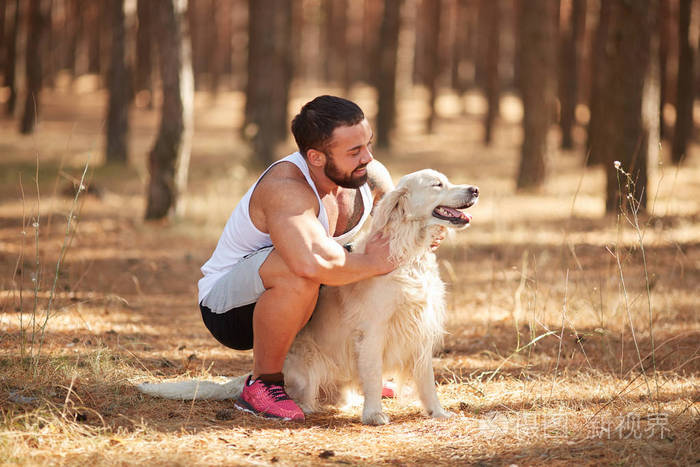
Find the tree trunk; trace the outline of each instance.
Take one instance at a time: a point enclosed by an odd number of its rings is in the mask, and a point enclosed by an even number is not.
[[[106,7],[100,2],[96,2],[88,1],[85,12],[87,29],[88,43],[88,73],[99,74],[101,69],[102,30],[105,25],[102,23],[103,17],[102,10]]]
[[[199,91],[201,87],[200,80],[202,64],[202,60],[204,55],[201,51],[200,43],[202,42],[200,38],[201,34],[199,16],[199,8],[202,0],[188,0],[187,13],[187,20],[191,39],[192,61],[192,69],[195,89]]]
[[[55,77],[59,67],[59,63],[62,58],[61,50],[63,37],[60,31],[56,31],[53,10],[53,0],[49,0],[46,12],[46,29],[44,37],[42,41],[44,49],[42,52],[42,87],[51,88],[55,87]]]
[[[590,166],[604,163],[605,140],[603,136],[605,129],[601,127],[604,125],[606,109],[607,71],[605,67],[606,55],[606,45],[610,26],[611,2],[605,1],[600,3],[599,17],[592,49],[591,73],[590,117],[588,126],[587,145],[588,156],[586,162]]]
[[[375,0],[364,0],[363,9],[363,17],[362,46],[364,58],[364,63],[373,63],[379,41],[378,32],[380,28],[381,18],[381,3]],[[368,83],[376,83],[378,71],[372,67],[362,67],[364,71],[363,79]]]
[[[255,159],[261,165],[268,165],[277,158],[276,146],[286,139],[288,122],[287,108],[292,69],[290,45],[291,33],[291,3],[287,0],[249,0],[249,36],[248,79],[246,89],[246,133],[252,140]]]
[[[692,0],[680,0],[679,8],[678,43],[679,56],[678,61],[678,67],[676,101],[676,121],[673,136],[671,159],[674,164],[678,164],[685,160],[688,142],[693,130],[693,116],[694,90],[693,65],[694,51],[689,38],[691,9]]]
[[[26,69],[26,93],[24,109],[19,131],[23,134],[29,134],[34,131],[37,123],[40,109],[40,94],[42,87],[42,64],[46,48],[44,43],[47,35],[50,20],[48,15],[50,0],[30,0],[28,12],[28,28],[25,65]]]
[[[230,0],[216,0],[214,11],[219,12],[212,18],[216,25],[216,36],[215,40],[218,45],[214,50],[213,57],[213,62],[210,66],[211,82],[211,91],[215,97],[219,90],[222,74],[230,74],[231,68],[231,63],[232,49],[231,45],[232,4]]]
[[[4,85],[8,87],[9,93],[6,109],[6,115],[14,115],[16,104],[17,95],[16,82],[17,41],[19,27],[20,9],[20,0],[15,0],[8,32],[6,46],[6,65],[4,69]]]
[[[376,84],[378,95],[377,130],[377,147],[389,147],[390,133],[395,124],[396,104],[396,81],[398,45],[400,26],[400,13],[402,0],[385,0],[383,17],[380,32],[379,53],[377,54],[378,62],[374,65],[378,70],[378,80]]]
[[[545,180],[548,153],[547,138],[553,115],[556,50],[555,22],[557,15],[557,0],[540,0],[521,4],[519,19],[520,23],[519,31],[520,53],[520,88],[523,104],[523,126],[524,138],[521,151],[521,157],[517,180],[518,189],[539,187]]]
[[[474,24],[471,20],[470,10],[468,0],[457,0],[456,10],[456,14],[453,19],[455,22],[452,49],[451,78],[451,86],[460,95],[467,89],[466,80],[463,71],[466,62],[470,60],[469,47],[469,33]]]
[[[484,141],[487,146],[492,142],[492,136],[494,123],[499,112],[499,103],[500,81],[499,69],[500,47],[500,19],[501,13],[499,0],[482,0],[481,7],[485,23],[482,27],[483,32],[480,38],[485,41],[484,80],[485,92],[488,104],[488,107],[484,122],[485,133],[484,134]]]
[[[667,91],[668,81],[667,79],[668,69],[669,43],[671,39],[671,23],[670,0],[659,0],[658,5],[659,12],[658,19],[659,41],[659,76],[660,80],[659,85],[660,90],[659,109],[659,123],[660,139],[666,138],[666,127],[663,114],[665,105],[667,102]]]
[[[561,107],[560,125],[562,134],[561,145],[562,149],[573,149],[573,144],[572,130],[576,120],[575,113],[578,100],[579,74],[583,44],[583,36],[585,29],[586,0],[572,0],[568,24],[568,28],[562,34],[560,60],[559,98]]]
[[[321,43],[320,50],[322,55],[323,71],[323,78],[325,82],[340,86],[347,90],[349,86],[347,74],[347,46],[348,0],[334,0],[322,2],[321,6],[323,21],[323,27],[320,36]]]
[[[154,3],[150,0],[138,0],[137,7],[138,29],[137,27],[136,48],[135,92],[147,91],[149,96],[148,105],[149,109],[153,107],[153,45],[155,41],[154,28],[154,23],[155,19],[153,15]]]
[[[110,56],[110,67],[108,75],[108,82],[109,98],[106,125],[107,134],[106,141],[106,163],[111,164],[126,165],[127,159],[128,118],[129,94],[129,78],[126,67],[125,58],[126,30],[125,25],[124,0],[109,0],[106,6],[109,10],[112,34]]]
[[[153,148],[149,155],[149,167],[150,177],[145,219],[161,219],[174,212],[182,213],[182,203],[178,204],[179,197],[185,190],[189,165],[193,124],[193,104],[194,92],[190,44],[187,19],[185,15],[186,3],[181,0],[162,0],[154,4],[154,15],[159,38],[158,43],[159,60],[163,99],[159,132]]]
[[[607,86],[605,112],[600,114],[601,119],[603,159],[607,179],[606,200],[606,212],[613,213],[621,208],[630,207],[627,194],[631,194],[643,211],[647,200],[647,161],[649,137],[649,127],[643,116],[645,93],[650,88],[645,86],[649,75],[651,24],[651,0],[637,0],[630,2],[623,0],[610,0],[610,28],[605,48],[607,52],[605,59],[606,76],[613,76],[617,78],[608,81]],[[622,169],[629,173],[631,181],[619,176],[612,161],[620,161]]]
[[[231,61],[232,87],[236,90],[244,91],[247,78],[247,64],[248,46],[247,41],[248,35],[248,0],[236,0],[233,4],[232,31],[232,54]]]
[[[6,20],[6,14],[8,7],[8,0],[0,0],[0,70],[4,70],[6,66],[7,55],[6,50],[6,32],[5,28]]]
[[[65,52],[65,66],[71,73],[72,77],[77,77],[80,73],[78,66],[78,56],[82,48],[81,46],[84,42],[84,30],[85,26],[83,13],[84,5],[82,0],[68,0],[67,4],[66,15],[70,17],[66,24],[66,32],[68,36],[68,45]]]
[[[487,83],[487,67],[491,20],[491,15],[494,5],[492,0],[479,0],[478,4],[477,19],[477,36],[475,60],[475,68],[474,77],[475,85],[481,90],[485,90]]]
[[[423,48],[424,66],[424,82],[429,92],[429,113],[426,125],[426,129],[428,133],[433,133],[436,116],[436,112],[435,105],[437,97],[437,82],[440,70],[440,57],[439,44],[441,13],[441,0],[423,0],[423,12],[426,16],[425,21],[424,50]]]

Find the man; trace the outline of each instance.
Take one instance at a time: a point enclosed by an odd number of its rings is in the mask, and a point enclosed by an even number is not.
[[[288,420],[304,420],[304,413],[285,393],[282,366],[293,339],[310,318],[317,300],[320,285],[343,285],[392,271],[396,267],[388,260],[389,250],[387,240],[380,238],[370,241],[364,254],[354,253],[344,248],[365,222],[375,201],[394,187],[389,173],[371,154],[372,131],[361,109],[351,101],[334,96],[320,96],[305,104],[292,122],[292,129],[299,151],[271,165],[244,196],[229,219],[213,255],[202,267],[203,277],[199,282],[199,300],[204,323],[216,339],[226,346],[240,350],[253,349],[253,371],[235,405],[239,409],[260,415]]]

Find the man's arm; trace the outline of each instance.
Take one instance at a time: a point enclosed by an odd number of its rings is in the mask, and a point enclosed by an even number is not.
[[[260,191],[260,205],[265,217],[265,222],[276,251],[295,274],[328,285],[343,285],[389,272],[396,267],[388,261],[389,251],[387,240],[374,242],[364,253],[350,253],[328,236],[316,214],[318,200],[308,185],[302,181],[290,178],[282,178],[257,186]]]

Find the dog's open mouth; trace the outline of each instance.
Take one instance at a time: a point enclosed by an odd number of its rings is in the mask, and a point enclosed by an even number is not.
[[[437,218],[443,220],[447,221],[453,224],[460,225],[465,225],[470,223],[472,217],[468,214],[464,213],[457,209],[445,206],[438,206],[433,210],[432,215]]]

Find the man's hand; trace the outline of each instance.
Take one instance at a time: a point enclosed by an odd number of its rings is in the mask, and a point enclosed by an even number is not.
[[[439,225],[441,226],[435,226],[431,232],[432,236],[432,242],[430,248],[432,252],[436,251],[439,247],[442,241],[446,238],[447,232],[446,227]]]
[[[377,274],[379,275],[388,273],[394,270],[398,266],[389,259],[390,253],[389,239],[382,236],[381,233],[377,233],[369,239],[366,245],[364,254],[371,258],[372,262],[376,267]]]

